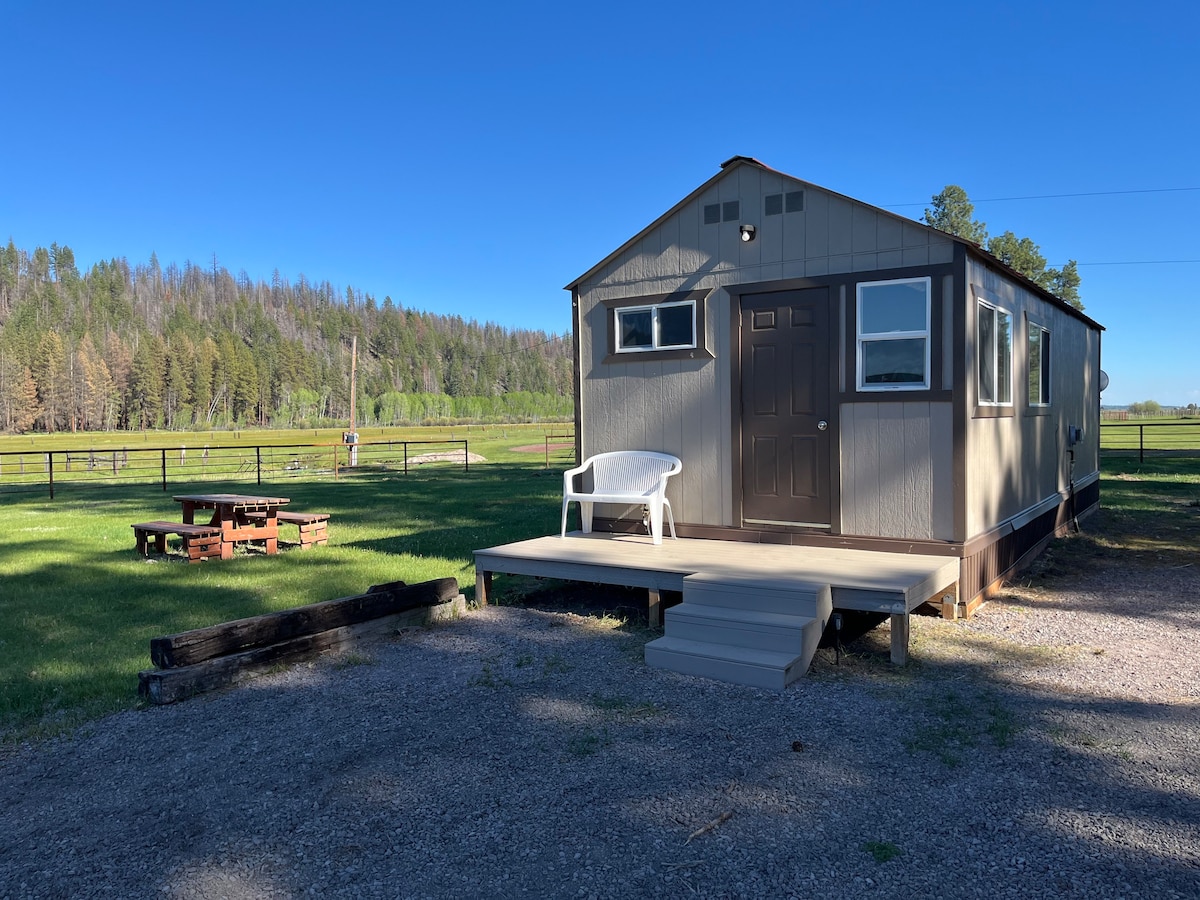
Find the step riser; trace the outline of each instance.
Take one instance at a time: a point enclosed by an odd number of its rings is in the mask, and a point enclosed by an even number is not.
[[[796,626],[771,628],[733,624],[678,614],[681,607],[674,607],[667,612],[677,614],[670,617],[665,627],[665,633],[678,638],[725,645],[799,654],[804,653],[806,634],[816,630],[818,641],[823,625],[822,621],[811,619],[799,620]]]
[[[734,588],[696,587],[687,584],[685,579],[683,602],[702,606],[709,606],[816,618],[823,604],[821,593],[809,591],[793,592]],[[828,597],[828,588],[823,593]]]
[[[734,661],[709,658],[658,650],[647,644],[645,657],[648,665],[684,674],[710,678],[721,681],[773,690],[782,690],[796,677],[795,670],[798,666],[790,666],[784,669],[756,666]]]

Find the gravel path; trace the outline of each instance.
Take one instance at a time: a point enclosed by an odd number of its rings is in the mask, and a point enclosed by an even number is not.
[[[914,620],[914,664],[902,671],[887,665],[887,626],[854,643],[847,657],[823,649],[808,678],[780,694],[649,670],[640,660],[647,632],[608,619],[534,609],[492,607],[442,627],[411,632],[347,658],[291,669],[207,699],[112,716],[69,738],[0,750],[0,897],[293,897],[1198,897],[1200,887],[1200,570],[1184,568],[1091,574],[1067,590],[1018,590],[969,621]]]

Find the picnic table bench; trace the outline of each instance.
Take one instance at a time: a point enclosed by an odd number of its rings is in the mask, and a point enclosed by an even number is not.
[[[149,539],[152,535],[155,550],[159,553],[166,553],[166,537],[171,534],[178,534],[182,540],[182,548],[191,563],[196,563],[203,559],[221,556],[222,531],[218,526],[192,524],[162,521],[154,521],[133,524],[137,551],[144,556],[149,556]]]
[[[331,515],[322,513],[309,513],[279,510],[276,514],[277,523],[281,525],[286,524],[298,526],[300,549],[306,549],[315,545],[327,545],[327,522]],[[265,522],[267,516],[263,513],[252,512],[247,514],[247,518],[256,522],[260,521]]]

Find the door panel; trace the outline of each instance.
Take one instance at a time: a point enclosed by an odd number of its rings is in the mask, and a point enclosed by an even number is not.
[[[817,424],[830,421],[830,374],[829,291],[825,288],[741,296],[741,376],[742,520],[749,523],[830,527],[831,514],[830,449],[833,428],[820,429]]]

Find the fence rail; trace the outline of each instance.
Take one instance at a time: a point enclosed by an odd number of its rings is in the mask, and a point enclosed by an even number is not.
[[[1103,455],[1137,456],[1143,463],[1147,455],[1200,456],[1200,422],[1117,423],[1101,422],[1100,427],[1100,448]]]
[[[46,451],[0,451],[0,494],[24,492],[47,492],[53,500],[56,489],[75,484],[160,483],[165,492],[169,483],[208,481],[277,481],[291,477],[338,477],[342,472],[366,473],[397,472],[407,475],[414,467],[432,465],[470,470],[468,440],[436,440],[276,445],[217,445],[196,450],[182,447],[78,449]]]

